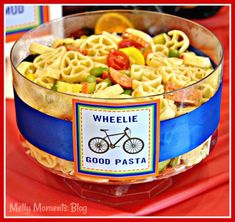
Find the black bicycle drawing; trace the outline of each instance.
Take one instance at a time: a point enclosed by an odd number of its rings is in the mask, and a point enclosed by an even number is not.
[[[134,137],[130,137],[127,133],[131,131],[130,130],[127,126],[122,133],[111,134],[107,134],[108,129],[100,129],[100,131],[104,132],[106,136],[102,138],[103,137],[95,137],[90,139],[88,143],[89,148],[94,152],[98,154],[101,154],[107,152],[109,148],[116,148],[118,143],[125,137],[127,137],[127,139],[128,140],[124,141],[123,146],[124,151],[128,153],[129,154],[136,154],[140,152],[141,152],[144,147],[144,143],[140,138]],[[110,137],[115,136],[119,136],[117,135],[121,135],[121,137],[115,142],[113,144],[110,138]]]

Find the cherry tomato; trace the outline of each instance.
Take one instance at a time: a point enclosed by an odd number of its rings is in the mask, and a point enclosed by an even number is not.
[[[110,68],[110,77],[112,81],[114,84],[118,84],[125,89],[132,89],[132,79],[126,75],[121,73],[118,71],[112,68]]]
[[[109,55],[108,53],[107,62],[108,66],[113,68],[117,70],[124,70],[129,68],[130,66],[130,61],[128,57],[125,53],[120,51],[121,50],[112,50],[114,51],[110,51]]]
[[[130,39],[123,39],[123,40],[119,42],[118,48],[125,48],[133,46],[134,47],[140,50],[141,48],[142,50],[143,46],[135,41]]]
[[[103,71],[102,74],[102,79],[105,79],[109,77],[109,72],[107,71]]]

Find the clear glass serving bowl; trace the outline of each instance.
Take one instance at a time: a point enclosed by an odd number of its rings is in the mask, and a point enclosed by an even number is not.
[[[207,29],[191,21],[178,17],[166,14],[152,12],[133,10],[113,10],[108,11],[99,11],[72,15],[46,23],[24,34],[14,45],[11,52],[11,60],[13,75],[13,84],[15,92],[23,101],[31,107],[43,113],[61,119],[72,120],[72,99],[78,97],[74,95],[57,92],[43,87],[31,81],[19,73],[16,68],[22,60],[26,58],[29,54],[29,45],[35,41],[46,45],[50,45],[54,39],[72,37],[80,28],[94,28],[97,20],[103,13],[112,12],[117,12],[127,17],[133,24],[136,29],[142,30],[153,36],[160,33],[175,29],[181,30],[186,33],[190,41],[190,45],[210,57],[214,64],[214,71],[204,78],[197,81],[193,84],[178,90],[167,93],[140,98],[143,101],[153,100],[157,98],[169,98],[179,93],[186,95],[196,89],[205,89],[202,87],[206,84],[213,88],[213,94],[208,96],[206,90],[204,93],[205,98],[201,105],[206,103],[218,90],[222,81],[222,70],[223,52],[222,45],[214,34]],[[126,179],[120,180],[101,178],[95,178],[87,176],[78,176],[74,175],[74,162],[55,156],[44,151],[32,144],[21,135],[22,145],[26,149],[26,153],[44,168],[58,175],[75,180],[109,184],[140,183],[167,178],[185,171],[202,161],[209,153],[216,143],[217,137],[217,128],[203,143],[191,151],[181,155],[178,159],[174,159],[174,164],[164,165],[167,161],[160,163],[163,164],[158,176],[150,176],[143,179]],[[136,99],[109,99],[88,97],[84,97],[83,100],[95,102],[125,102],[136,101]],[[177,116],[186,115],[198,107],[185,107],[184,102],[179,101],[177,105]],[[161,110],[161,115],[165,115],[163,106]],[[192,138],[184,138],[189,141]]]

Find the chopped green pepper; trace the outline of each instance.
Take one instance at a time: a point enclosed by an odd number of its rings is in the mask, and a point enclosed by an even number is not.
[[[102,81],[107,83],[107,86],[111,86],[112,84],[112,82],[110,78],[106,78],[106,79]]]
[[[164,170],[164,168],[165,170],[167,166],[170,162],[170,158],[169,160],[162,161],[158,163],[158,171],[160,172]]]
[[[125,89],[123,93],[123,94],[130,95],[132,94],[132,90],[130,89]]]
[[[82,85],[82,93],[89,94],[93,93],[95,91],[96,87],[96,82],[89,83],[87,82],[83,82]]]
[[[89,75],[86,80],[86,82],[91,83],[96,82],[96,77],[93,75]]]
[[[173,158],[170,163],[170,166],[173,167],[177,166],[179,161],[179,157],[175,157],[177,158]]]
[[[153,40],[154,44],[165,44],[165,42],[164,33],[160,34],[159,34],[154,37],[153,36]]]
[[[96,83],[94,82],[90,83],[88,83],[88,94],[90,94],[94,92],[96,88]]]
[[[169,55],[167,56],[171,57],[175,57],[179,58],[180,54],[178,50],[174,49],[170,49],[169,51]]]
[[[97,77],[101,77],[103,72],[104,71],[108,71],[108,68],[106,67],[95,67],[90,70],[90,74]]]

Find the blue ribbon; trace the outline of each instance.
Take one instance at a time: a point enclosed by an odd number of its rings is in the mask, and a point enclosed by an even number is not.
[[[160,161],[161,161],[176,157],[188,152],[198,146],[211,136],[218,126],[220,118],[220,109],[222,86],[221,85],[215,95],[210,100],[191,112],[178,117],[163,121],[160,122]],[[72,122],[53,117],[39,111],[31,107],[21,100],[15,92],[15,98],[16,114],[18,127],[22,135],[31,143],[35,146],[48,153],[73,162],[73,150],[72,127]]]

